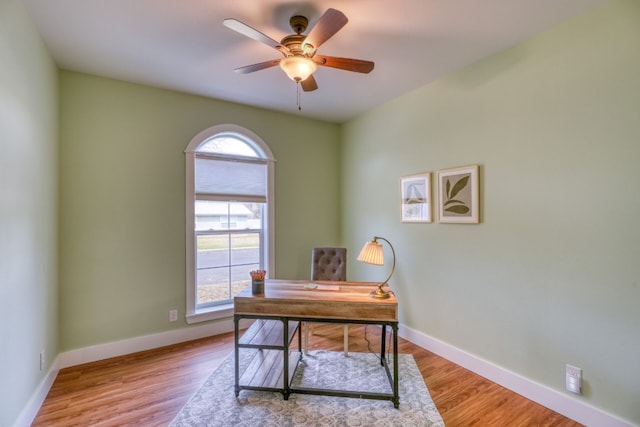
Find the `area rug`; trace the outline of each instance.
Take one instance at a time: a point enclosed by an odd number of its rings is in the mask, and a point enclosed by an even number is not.
[[[237,399],[234,392],[234,357],[233,352],[212,374],[181,410],[171,423],[169,427],[206,426],[288,427],[295,426],[426,426],[433,427],[444,426],[442,419],[430,396],[412,355],[399,354],[399,387],[400,405],[397,410],[391,401],[301,394],[292,393],[286,402],[281,393],[246,390],[241,390]],[[368,353],[350,353],[346,357],[342,352],[314,351],[303,357],[292,382],[294,387],[336,388],[341,390],[391,393],[391,386],[376,354]],[[251,357],[250,350],[242,350],[240,360],[241,370],[247,365]]]

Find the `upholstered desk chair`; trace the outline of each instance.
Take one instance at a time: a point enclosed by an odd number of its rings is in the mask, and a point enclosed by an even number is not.
[[[320,247],[312,249],[311,278],[312,281],[318,280],[335,281],[346,281],[347,253],[347,248]],[[310,326],[307,321],[305,328],[304,353],[308,354],[308,345],[310,330]],[[348,323],[343,326],[344,336],[344,354],[348,356]]]

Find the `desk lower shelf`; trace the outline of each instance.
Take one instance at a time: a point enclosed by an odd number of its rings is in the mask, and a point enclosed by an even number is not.
[[[299,360],[301,357],[301,352],[297,351],[289,351],[289,362],[288,377],[286,388],[284,383],[284,359],[282,350],[257,350],[251,361],[240,377],[239,383],[239,387],[243,389],[250,389],[280,391],[289,387]]]
[[[290,385],[298,363],[302,356],[299,336],[298,351],[292,351],[289,346],[300,326],[300,321],[289,321],[282,319],[274,319],[256,318],[252,325],[239,337],[237,332],[238,324],[238,316],[234,316],[236,324],[235,352],[236,356],[236,397],[241,389],[254,390],[277,391],[283,393],[284,398],[288,399]],[[253,353],[250,361],[240,374],[238,359],[241,351]]]

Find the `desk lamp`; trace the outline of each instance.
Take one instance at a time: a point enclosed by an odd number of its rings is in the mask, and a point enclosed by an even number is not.
[[[395,270],[395,252],[393,247],[389,241],[382,237],[374,236],[373,240],[366,242],[359,255],[357,258],[358,261],[375,265],[384,265],[384,260],[383,247],[377,240],[383,240],[390,246],[393,256],[393,262],[391,272],[384,282],[380,283],[377,290],[371,292],[369,297],[376,298],[385,299],[390,297],[390,293],[383,290],[383,286],[388,283],[388,282]]]

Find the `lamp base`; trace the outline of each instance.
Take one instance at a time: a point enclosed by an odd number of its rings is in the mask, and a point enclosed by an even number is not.
[[[374,291],[372,291],[369,295],[371,298],[384,299],[390,298],[390,293],[383,290],[382,287],[377,287],[379,288]]]

